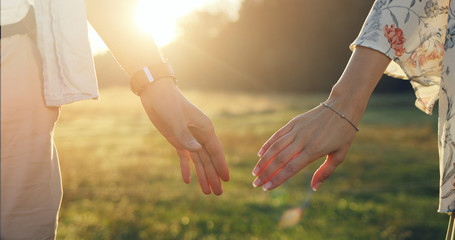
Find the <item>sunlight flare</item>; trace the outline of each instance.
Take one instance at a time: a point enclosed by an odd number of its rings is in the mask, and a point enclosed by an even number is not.
[[[238,16],[238,11],[243,0],[194,0],[190,1],[186,0],[168,0],[164,1],[158,0],[138,0],[136,12],[136,21],[140,29],[147,33],[152,35],[157,45],[161,47],[175,40],[180,34],[178,26],[178,22],[185,16],[198,10],[206,10],[215,13],[223,12],[227,14],[231,20],[235,20]]]
[[[179,28],[179,22],[184,17],[196,11],[207,11],[214,14],[222,14],[228,17],[229,21],[236,21],[239,16],[239,10],[244,0],[168,0],[164,1],[160,0],[137,0],[137,6],[135,16],[135,22],[142,31],[153,36],[155,42],[158,47],[162,47],[173,41],[180,36],[181,32]],[[108,50],[106,46],[96,32],[89,26],[90,40],[94,54],[101,54]]]
[[[152,35],[155,41],[158,46],[164,46],[176,38],[177,21],[179,17],[176,11],[175,12],[173,1],[163,1],[143,0],[139,0],[136,12],[136,21],[138,25],[141,29],[147,33]]]
[[[281,228],[285,228],[292,227],[298,224],[300,221],[302,217],[303,212],[308,206],[311,200],[314,193],[314,192],[310,185],[309,193],[306,199],[303,204],[299,207],[289,209],[284,212],[281,217],[279,223],[279,227]]]
[[[303,210],[301,208],[297,207],[298,208],[294,208],[286,210],[280,218],[279,227],[284,228],[290,227],[294,226],[300,221],[302,213]]]

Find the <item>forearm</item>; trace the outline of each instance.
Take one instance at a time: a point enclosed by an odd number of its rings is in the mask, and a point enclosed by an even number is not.
[[[163,62],[163,58],[158,48],[154,43],[152,37],[140,30],[135,22],[135,11],[136,5],[133,1],[125,0],[118,0],[114,1],[108,0],[86,0],[87,12],[87,16],[90,23],[101,37],[112,52],[117,60],[127,73],[131,76],[136,72],[145,66]]]
[[[333,172],[336,167],[343,162],[355,135],[354,128],[332,111],[323,106],[319,106],[294,118],[271,137],[260,150],[258,154],[261,158],[252,172],[257,177],[252,184],[256,187],[262,186],[266,190],[270,190],[280,185],[310,163],[322,157],[327,155],[326,160],[314,174],[312,182],[312,186],[315,191]],[[326,103],[338,111],[342,113],[356,125],[359,123],[367,104],[369,98],[372,92],[390,61],[388,57],[381,53],[368,48],[358,47],[352,55],[344,72],[333,89]]]
[[[373,91],[391,60],[387,56],[380,52],[369,48],[358,46],[354,51],[342,75],[339,80],[334,86],[327,101],[331,105],[350,118],[354,123],[358,124],[362,115],[366,108],[369,99]]]

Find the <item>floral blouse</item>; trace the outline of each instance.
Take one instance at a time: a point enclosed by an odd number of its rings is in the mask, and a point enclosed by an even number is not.
[[[364,46],[380,51],[393,60],[387,68],[386,73],[398,78],[409,79],[415,91],[417,99],[415,105],[427,114],[431,114],[435,103],[439,98],[439,137],[440,181],[439,212],[450,212],[455,211],[455,109],[453,103],[455,99],[455,0],[377,0],[371,10],[358,37],[351,46],[351,50],[357,46]]]

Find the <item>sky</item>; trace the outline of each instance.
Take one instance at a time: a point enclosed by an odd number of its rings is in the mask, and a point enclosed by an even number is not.
[[[136,13],[136,22],[141,29],[147,33],[152,35],[157,45],[161,47],[171,42],[178,37],[182,30],[178,28],[178,23],[181,18],[198,10],[205,10],[214,13],[218,13],[222,12],[228,15],[231,20],[234,21],[238,18],[238,13],[243,0],[138,0],[138,5]],[[98,54],[107,50],[106,46],[93,29],[94,28],[89,27],[89,36],[92,48],[94,54]]]

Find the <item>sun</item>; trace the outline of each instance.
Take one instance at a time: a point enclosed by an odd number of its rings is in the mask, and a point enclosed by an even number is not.
[[[136,21],[140,29],[153,36],[156,44],[161,47],[175,40],[179,36],[178,22],[181,18],[197,10],[207,10],[215,14],[222,12],[227,13],[234,22],[238,17],[238,13],[241,5],[244,0],[137,0]]]
[[[238,13],[243,0],[137,0],[137,6],[135,14],[136,23],[141,30],[153,37],[156,44],[159,47],[165,46],[177,38],[180,34],[178,26],[178,22],[184,17],[198,10],[207,10],[215,14],[222,12],[226,13],[230,16],[230,20],[235,21],[238,17]],[[107,51],[107,47],[95,31],[94,31],[89,24],[89,35],[91,44],[94,54],[99,54]]]
[[[175,39],[177,34],[177,20],[182,16],[178,14],[180,13],[175,11],[175,5],[173,5],[174,1],[170,1],[168,0],[164,1],[148,0],[138,0],[138,3],[136,11],[136,21],[140,29],[149,34],[153,37],[157,46],[161,47],[169,43]]]

